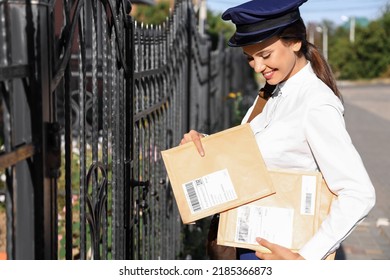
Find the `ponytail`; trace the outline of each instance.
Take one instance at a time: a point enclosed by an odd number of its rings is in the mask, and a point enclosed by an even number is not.
[[[319,79],[320,79],[329,87],[340,100],[342,100],[341,94],[337,86],[336,81],[329,65],[326,60],[323,56],[318,50],[316,46],[311,43],[304,40],[302,44],[301,50],[305,56],[311,63],[313,70]]]
[[[342,102],[342,97],[340,92],[337,86],[336,80],[327,61],[323,56],[318,50],[316,46],[306,40],[306,28],[302,19],[301,19],[286,27],[278,36],[283,40],[287,42],[292,41],[300,41],[302,44],[300,52],[301,55],[304,55],[307,60],[310,61],[314,72],[320,80],[322,80],[334,93]]]

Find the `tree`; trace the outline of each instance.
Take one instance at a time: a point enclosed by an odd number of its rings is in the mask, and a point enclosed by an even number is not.
[[[389,9],[386,9],[381,17],[374,21],[370,22],[368,26],[356,26],[355,37],[355,43],[350,42],[348,38],[348,31],[343,27],[339,27],[332,36],[330,43],[331,51],[330,50],[329,62],[338,79],[370,79],[380,77],[390,77],[390,14]]]
[[[169,0],[162,0],[157,3],[157,4],[149,6],[150,5],[138,5],[132,15],[134,19],[138,22],[141,22],[145,24],[156,25],[162,24],[166,20],[169,15],[169,13],[170,5]]]
[[[232,23],[224,21],[221,18],[221,14],[214,14],[210,9],[207,13],[207,21],[206,32],[210,37],[212,41],[212,45],[213,49],[215,49],[218,43],[220,35],[224,37],[226,42],[234,33],[235,29],[234,25]]]
[[[377,21],[371,22],[368,28],[360,30],[359,31],[356,42],[356,59],[355,64],[357,67],[358,74],[360,78],[375,78],[380,76],[386,69],[389,64],[389,59],[387,58],[390,53],[387,47],[388,43],[389,43],[386,37],[386,30],[384,30],[383,22],[384,21],[381,20]]]

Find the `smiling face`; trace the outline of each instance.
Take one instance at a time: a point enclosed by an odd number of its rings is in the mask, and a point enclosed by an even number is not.
[[[247,56],[249,65],[253,68],[256,73],[262,73],[267,82],[272,85],[275,85],[288,79],[295,74],[307,64],[307,60],[303,55],[299,55],[299,51],[301,47],[301,41],[293,42],[284,42],[280,38],[275,36],[263,42],[242,47],[244,54]]]

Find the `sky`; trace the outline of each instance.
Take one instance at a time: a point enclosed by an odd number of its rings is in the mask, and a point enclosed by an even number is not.
[[[309,0],[300,7],[301,15],[305,23],[312,22],[321,22],[324,20],[329,20],[333,22],[337,25],[342,25],[346,19],[353,17],[365,17],[370,20],[374,20],[380,17],[387,2],[390,6],[390,0]],[[222,12],[229,8],[248,1],[249,0],[206,0],[207,6],[210,9],[215,12]],[[278,1],[276,0],[268,0],[271,1]]]

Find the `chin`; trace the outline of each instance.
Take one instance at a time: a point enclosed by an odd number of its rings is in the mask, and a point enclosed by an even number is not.
[[[270,85],[276,85],[280,82],[273,80],[275,79],[269,79],[271,80],[266,80],[266,82]]]

